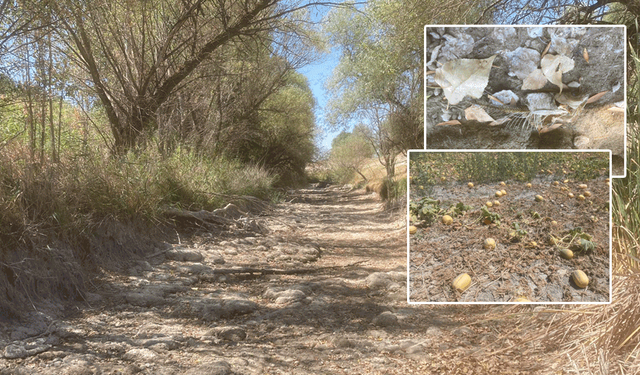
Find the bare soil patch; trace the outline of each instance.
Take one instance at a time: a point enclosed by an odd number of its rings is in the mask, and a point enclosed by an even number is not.
[[[578,182],[554,182],[552,178],[538,177],[529,188],[525,183],[515,182],[502,186],[495,184],[483,184],[470,188],[464,183],[451,186],[437,186],[433,197],[441,200],[441,207],[455,206],[459,201],[473,208],[455,219],[452,225],[445,225],[439,220],[429,226],[420,229],[410,238],[410,300],[414,302],[511,302],[520,297],[536,302],[606,302],[610,300],[609,186],[602,177],[585,183],[588,189],[580,189]],[[460,273],[468,273],[472,280],[471,286],[462,293],[452,288],[452,282]],[[487,210],[500,216],[499,223],[484,224],[481,209],[486,202],[500,202]],[[579,288],[569,278],[576,268],[585,272],[590,280],[587,289]],[[573,249],[574,259],[563,259],[558,251],[561,247]],[[587,250],[581,247],[581,235],[590,238],[595,247]],[[486,238],[493,238],[497,244],[495,249],[485,249],[482,244]],[[591,196],[581,201],[576,198],[589,189]],[[506,189],[507,195],[499,198],[495,197],[495,191]],[[536,202],[535,195],[544,196],[544,201]],[[556,239],[556,244],[552,243],[552,237]]]

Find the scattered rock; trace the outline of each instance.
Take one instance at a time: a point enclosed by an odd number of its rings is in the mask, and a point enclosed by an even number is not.
[[[222,327],[217,327],[208,332],[205,336],[214,336],[222,340],[235,342],[242,341],[246,339],[247,335],[246,331],[242,328],[238,326],[224,326]]]
[[[238,315],[245,315],[253,312],[258,309],[258,305],[254,302],[249,300],[239,299],[230,299],[223,302],[221,310],[221,318],[231,318]]]
[[[377,316],[373,319],[372,323],[377,326],[386,327],[396,325],[398,321],[398,319],[396,315],[389,311],[385,311]]]
[[[197,367],[187,370],[183,375],[232,375],[231,366],[230,364],[224,361],[219,361],[209,364],[201,365]]]
[[[394,284],[396,290],[399,285],[395,282],[406,282],[406,273],[402,272],[391,271],[389,272],[376,272],[369,275],[365,280],[366,285],[373,289],[377,289],[390,288]]]
[[[153,293],[146,292],[130,292],[125,295],[125,300],[130,304],[135,306],[148,307],[161,305],[165,303],[165,299],[161,296],[157,294]]]
[[[350,348],[355,347],[355,343],[351,340],[347,338],[343,337],[337,337],[332,340],[332,342],[333,346],[337,348]]]
[[[300,290],[294,289],[289,289],[279,293],[275,301],[276,304],[287,304],[301,301],[305,299],[306,297],[305,293]]]
[[[242,218],[238,219],[237,223],[238,223],[240,227],[246,230],[251,231],[257,233],[265,234],[269,232],[268,228],[262,223],[259,222],[254,219],[246,218]]]
[[[214,257],[212,261],[214,265],[215,264],[218,265],[225,264],[226,262],[224,258],[220,256],[216,257]]]
[[[23,358],[41,353],[51,348],[52,345],[47,343],[47,339],[43,338],[38,338],[34,340],[26,342],[17,342],[6,346],[3,352],[4,358],[10,359]]]
[[[188,264],[180,267],[179,270],[182,273],[187,273],[187,274],[191,273],[196,274],[209,273],[213,271],[213,268],[210,267],[201,263],[191,263],[193,264]]]
[[[537,68],[540,61],[540,54],[538,51],[528,48],[517,47],[514,51],[505,53],[505,59],[509,65],[510,68],[509,75],[518,77],[520,80],[524,80],[527,76]]]
[[[198,251],[190,249],[176,249],[167,251],[166,256],[168,259],[178,261],[201,262],[204,258],[202,254]]]
[[[164,350],[172,350],[178,348],[178,342],[174,338],[170,337],[155,337],[155,338],[136,340],[134,343],[145,348],[161,348]]]
[[[468,327],[459,327],[452,331],[452,334],[459,337],[468,336],[472,335],[474,332],[473,330]]]
[[[123,356],[123,358],[132,361],[137,361],[145,363],[156,358],[157,354],[153,351],[149,349],[143,348],[135,348],[126,352]]]

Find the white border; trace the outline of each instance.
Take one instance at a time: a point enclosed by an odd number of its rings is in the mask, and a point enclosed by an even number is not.
[[[476,149],[472,150],[442,150],[438,149],[432,150],[411,149],[407,151],[407,204],[406,227],[407,259],[407,303],[410,305],[466,305],[472,304],[491,305],[517,305],[521,304],[544,305],[605,305],[612,303],[612,196],[612,182],[611,177],[612,159],[611,150],[507,150],[480,150]],[[409,232],[410,220],[409,202],[411,193],[410,188],[410,158],[412,153],[447,153],[449,152],[485,152],[489,153],[500,152],[526,152],[535,153],[544,152],[583,153],[595,153],[599,152],[608,153],[609,157],[609,243],[609,302],[552,302],[548,301],[536,302],[447,302],[410,301],[410,236]]]
[[[426,64],[427,60],[427,28],[438,27],[476,28],[480,27],[485,28],[510,27],[515,27],[519,28],[532,27],[554,28],[565,27],[569,28],[574,27],[595,27],[602,28],[606,27],[617,28],[623,28],[623,59],[624,69],[623,78],[624,84],[623,89],[625,107],[627,106],[627,42],[627,31],[625,25],[468,25],[432,24],[430,25],[425,25],[423,30],[424,46],[423,76],[424,80],[423,84],[424,88],[424,107],[423,111],[424,115],[424,140],[424,148],[429,150],[427,142],[427,71]],[[611,177],[615,178],[626,178],[627,172],[627,112],[625,108],[624,115],[624,146],[623,175],[617,175]],[[559,152],[562,149],[552,149]],[[577,151],[579,150],[565,149],[571,151]],[[537,149],[525,149],[531,151]],[[588,151],[598,151],[594,149]]]

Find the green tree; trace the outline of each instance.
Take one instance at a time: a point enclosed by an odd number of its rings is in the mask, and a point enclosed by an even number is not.
[[[307,35],[296,26],[308,22],[308,17],[303,10],[317,3],[286,2],[281,0],[214,1],[194,0],[179,1],[163,0],[135,2],[119,0],[98,3],[71,0],[50,3],[61,23],[60,33],[64,35],[72,52],[69,57],[86,75],[89,89],[98,97],[108,119],[113,139],[112,151],[119,154],[140,145],[143,135],[158,129],[158,111],[173,97],[193,84],[200,67],[210,59],[214,53],[223,47],[236,42],[261,46],[281,46],[294,50],[293,46]]]
[[[396,155],[410,148],[424,148],[423,85],[423,41],[424,25],[436,23],[464,23],[477,20],[483,12],[483,7],[488,1],[480,0],[470,2],[436,0],[432,1],[410,0],[392,1],[372,0],[359,9],[345,8],[334,9],[331,13],[325,30],[331,44],[338,47],[341,52],[340,61],[327,86],[333,94],[328,105],[328,124],[334,127],[344,126],[355,119],[367,124],[370,130],[370,139],[374,142],[380,161],[385,165],[389,179],[393,176]]]
[[[369,139],[374,142],[376,150],[387,170],[388,176],[393,176],[393,166],[396,154],[409,148],[423,148],[423,119],[422,115],[423,89],[422,60],[424,22],[419,20],[423,6],[421,1],[408,1],[390,2],[375,0],[370,2],[362,9],[336,9],[331,12],[326,30],[330,43],[342,50],[340,61],[327,85],[332,95],[328,107],[328,123],[335,127],[357,120],[368,125],[370,134]]]
[[[281,184],[290,184],[300,182],[304,175],[305,166],[312,160],[315,150],[313,141],[315,134],[315,117],[314,113],[315,101],[306,79],[303,75],[291,70],[285,77],[284,86],[264,100],[256,111],[257,126],[230,152],[243,161],[264,166],[279,176]]]
[[[366,129],[357,126],[352,133],[343,131],[332,142],[332,146],[330,154],[330,165],[339,178],[345,182],[351,179],[355,173],[361,176],[365,182],[369,179],[362,173],[362,168],[365,162],[373,156],[374,150],[370,142],[365,133]]]

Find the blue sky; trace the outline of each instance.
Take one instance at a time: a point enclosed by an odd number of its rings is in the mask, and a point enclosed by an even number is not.
[[[316,120],[320,133],[316,141],[322,150],[329,150],[331,147],[331,141],[344,129],[332,130],[328,129],[325,123],[324,118],[325,110],[328,98],[328,94],[325,88],[325,83],[330,77],[334,68],[337,66],[339,59],[339,52],[333,51],[332,53],[325,56],[322,60],[298,70],[299,72],[307,77],[311,89],[316,100]]]
[[[316,122],[319,132],[316,143],[323,151],[331,149],[331,142],[341,131],[350,129],[342,129],[332,130],[327,127],[324,118],[327,101],[329,96],[325,88],[325,84],[331,76],[334,69],[338,64],[340,56],[340,52],[337,48],[333,48],[330,53],[327,53],[322,59],[317,62],[298,69],[299,72],[307,77],[311,89],[316,100]],[[312,12],[311,21],[321,23],[326,21],[326,17],[331,8],[329,7],[319,7]]]

